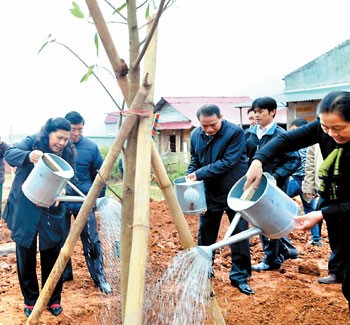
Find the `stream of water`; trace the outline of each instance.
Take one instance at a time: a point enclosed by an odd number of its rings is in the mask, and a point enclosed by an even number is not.
[[[207,308],[210,303],[210,297],[212,290],[211,284],[208,276],[212,269],[212,264],[211,260],[207,258],[196,248],[192,248],[178,253],[169,265],[167,269],[158,281],[150,291],[150,294],[145,302],[144,319],[144,324],[185,325],[194,324],[192,325],[204,324],[207,317]]]

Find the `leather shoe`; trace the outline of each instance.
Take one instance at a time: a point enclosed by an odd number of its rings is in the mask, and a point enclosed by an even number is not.
[[[263,262],[261,262],[257,264],[252,266],[252,270],[254,270],[258,272],[263,271],[276,270],[280,268],[280,265],[272,266],[269,265]]]
[[[322,241],[320,240],[312,240],[307,243],[309,245],[318,246],[322,246]]]
[[[297,250],[295,249],[291,249],[289,250],[285,253],[282,255],[284,256],[284,260],[291,259],[295,259],[299,258],[299,255]]]
[[[254,290],[246,283],[240,283],[237,285],[233,284],[236,288],[237,286],[240,291],[241,292],[247,295],[252,295],[254,294]]]
[[[26,305],[24,309],[24,314],[25,312],[26,317],[29,317],[31,314],[33,310],[34,306],[30,306]]]
[[[112,289],[109,283],[107,282],[100,282],[98,285],[99,288],[101,292],[105,293],[106,294],[110,294],[112,293]]]
[[[63,310],[60,304],[53,304],[49,307],[48,306],[48,310],[55,316],[58,316]]]
[[[318,281],[318,283],[323,284],[331,284],[340,283],[340,281],[338,281],[335,274],[330,274],[326,277],[320,278],[316,281]]]

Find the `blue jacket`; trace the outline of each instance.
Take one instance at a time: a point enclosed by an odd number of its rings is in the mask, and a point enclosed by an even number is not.
[[[29,155],[32,150],[37,149],[46,152],[52,153],[44,142],[39,140],[38,135],[33,135],[26,138],[16,145],[7,150],[5,154],[5,159],[12,167],[16,167],[16,174],[12,184],[7,203],[4,210],[4,219],[7,223],[8,228],[12,231],[11,238],[18,244],[25,247],[30,248],[36,235],[39,234],[39,250],[46,250],[56,246],[62,242],[65,225],[65,209],[64,204],[60,203],[57,207],[51,206],[50,208],[40,207],[31,202],[24,194],[22,190],[22,185],[35,165],[29,161]],[[74,151],[69,143],[65,148],[61,156],[74,168]]]
[[[301,163],[300,156],[297,151],[294,151],[274,156],[269,162],[265,164],[263,168],[265,172],[269,172],[276,180],[277,184],[282,189],[284,185],[289,176],[291,176],[299,167]],[[246,131],[247,154],[249,159],[250,164],[255,154],[274,138],[286,132],[283,128],[279,127],[275,122],[273,125],[263,137],[259,140],[257,136],[257,130],[258,124]]]
[[[96,176],[98,171],[103,163],[103,158],[100,152],[98,146],[94,142],[89,139],[82,136],[78,142],[74,144],[77,151],[76,164],[76,184],[80,191],[81,191],[86,195],[89,191]],[[76,214],[78,213],[81,207],[82,203],[66,202],[68,210]],[[105,186],[100,193],[100,197],[103,197],[105,194]],[[75,192],[74,195],[79,196],[79,194]]]
[[[198,180],[203,180],[205,185],[207,206],[209,210],[221,210],[228,209],[227,200],[228,193],[234,184],[246,173],[248,166],[248,160],[245,151],[245,141],[243,129],[236,125],[223,119],[221,129],[210,140],[200,127],[193,130],[191,134],[190,143],[191,160],[186,175],[195,172]]]

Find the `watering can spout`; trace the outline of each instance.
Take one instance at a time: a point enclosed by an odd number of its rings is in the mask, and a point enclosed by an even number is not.
[[[212,258],[213,251],[222,247],[228,245],[247,239],[255,235],[260,234],[262,233],[262,229],[255,227],[253,227],[246,230],[236,234],[226,239],[224,239],[209,246],[198,246],[196,247],[201,255],[211,260]]]
[[[205,258],[210,259],[208,260],[212,261],[213,252],[211,248],[209,247],[211,246],[196,246],[196,248],[200,254],[201,255]]]

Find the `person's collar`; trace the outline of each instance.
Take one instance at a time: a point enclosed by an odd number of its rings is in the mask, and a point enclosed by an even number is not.
[[[262,128],[260,127],[262,126],[258,125],[258,130],[260,131],[264,131],[264,133],[267,133],[273,126],[275,122],[273,120],[271,123],[266,126]]]

